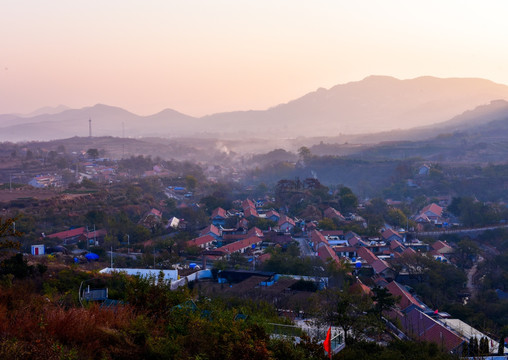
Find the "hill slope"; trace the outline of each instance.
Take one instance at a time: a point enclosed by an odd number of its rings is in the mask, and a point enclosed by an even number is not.
[[[218,137],[242,137],[283,138],[303,136],[336,136],[340,134],[362,134],[433,125],[450,120],[456,115],[498,99],[508,99],[508,86],[481,79],[443,79],[430,77],[402,80],[384,76],[370,76],[361,81],[338,85],[330,89],[319,89],[287,103],[262,111],[248,111],[220,113],[199,118],[194,118],[169,109],[150,116],[140,116],[119,108],[99,104],[92,107],[64,111],[54,114],[43,114],[32,117],[17,117],[13,115],[0,115],[0,141],[43,140],[88,135],[88,119],[92,118],[93,136],[121,136],[124,130],[126,136],[177,136],[204,135]],[[459,125],[461,119],[455,119]]]

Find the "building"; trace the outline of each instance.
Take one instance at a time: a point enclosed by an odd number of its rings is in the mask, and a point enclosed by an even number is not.
[[[227,212],[223,208],[219,207],[215,209],[214,209],[211,215],[211,220],[213,225],[218,226],[224,226],[227,218]]]
[[[34,255],[44,255],[45,253],[45,247],[42,243],[41,245],[31,245],[31,254]]]

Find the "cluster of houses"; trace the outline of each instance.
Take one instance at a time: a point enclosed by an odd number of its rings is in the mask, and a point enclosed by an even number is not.
[[[36,176],[30,180],[28,184],[36,188],[49,188],[60,187],[63,185],[62,178],[60,175],[54,174],[48,174],[44,175],[40,175]]]
[[[422,302],[409,288],[414,271],[403,268],[394,269],[395,260],[417,256],[429,256],[437,261],[449,262],[455,248],[440,240],[430,244],[414,239],[409,241],[405,233],[389,227],[385,228],[378,237],[362,237],[353,232],[344,232],[340,230],[318,230],[311,222],[301,226],[304,222],[281,215],[276,210],[261,211],[252,200],[246,200],[241,203],[242,211],[235,229],[225,229],[226,220],[232,216],[238,216],[238,211],[227,211],[221,208],[215,209],[211,217],[211,224],[201,231],[198,237],[189,241],[187,246],[199,248],[201,254],[212,260],[226,257],[235,253],[243,254],[260,261],[270,257],[259,248],[263,241],[274,241],[273,232],[283,235],[287,242],[292,241],[291,232],[296,226],[300,226],[299,230],[303,230],[313,253],[326,263],[334,262],[340,267],[346,266],[355,274],[370,277],[369,287],[357,278],[354,286],[366,295],[373,296],[372,287],[386,288],[388,292],[398,299],[397,306],[385,315],[400,326],[393,329],[400,337],[433,342],[449,352],[460,353],[472,337],[488,339],[491,352],[496,352],[499,343],[459,320],[450,318],[449,314],[432,309]],[[418,216],[423,217],[434,223],[442,221],[443,208],[434,203],[422,209]],[[248,223],[255,218],[265,218],[276,222],[277,228],[263,231],[255,227],[248,229]],[[332,208],[327,208],[324,216],[346,220],[339,212]]]
[[[107,234],[107,229],[97,229],[91,230],[87,227],[80,227],[72,229],[47,235],[43,233],[40,239],[41,241],[45,239],[55,239],[60,240],[62,245],[67,245],[76,244],[79,242],[84,241],[88,245],[94,246],[102,244]]]
[[[488,339],[490,352],[495,353],[498,349],[498,342],[458,319],[451,319],[449,314],[431,309],[419,299],[417,295],[410,291],[411,275],[407,268],[396,271],[392,265],[393,259],[425,255],[430,256],[439,261],[448,262],[447,256],[453,255],[454,249],[444,241],[437,241],[430,245],[415,240],[408,242],[403,235],[392,229],[385,229],[379,238],[363,238],[352,232],[344,234],[340,231],[325,231],[311,230],[309,238],[312,246],[317,255],[325,262],[335,262],[339,265],[345,262],[350,264],[354,274],[360,274],[370,276],[372,286],[384,288],[397,299],[397,306],[386,314],[386,317],[399,324],[399,329],[394,326],[393,330],[402,338],[409,338],[420,341],[427,341],[436,343],[441,347],[446,350],[460,355],[470,339],[474,337],[478,339],[484,338]],[[361,282],[357,277],[355,287],[368,296],[373,296],[372,288]]]

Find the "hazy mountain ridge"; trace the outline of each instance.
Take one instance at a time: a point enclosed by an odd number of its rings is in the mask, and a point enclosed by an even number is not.
[[[458,124],[448,123],[448,127],[459,126],[461,119],[456,116],[464,112],[489,103],[496,99],[508,99],[508,86],[482,79],[464,78],[441,79],[429,76],[406,80],[385,76],[370,76],[362,80],[334,86],[328,90],[321,88],[292,101],[263,110],[219,113],[197,118],[169,109],[147,116],[140,116],[120,108],[99,104],[91,107],[65,110],[55,114],[42,114],[27,118],[10,115],[0,115],[0,141],[43,140],[88,135],[88,119],[92,118],[92,135],[97,136],[189,136],[206,134],[210,136],[234,138],[240,136],[279,138],[323,136],[337,136],[341,134],[358,134],[359,138],[365,137],[365,133],[384,132],[400,140],[402,133],[393,130],[420,127],[420,133],[433,132],[423,127],[441,127],[440,123],[454,120]],[[495,110],[486,110],[486,115]]]

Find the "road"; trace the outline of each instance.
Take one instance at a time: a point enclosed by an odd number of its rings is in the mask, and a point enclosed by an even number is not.
[[[482,232],[485,231],[492,230],[500,228],[508,228],[508,225],[504,224],[502,225],[498,225],[478,228],[458,229],[453,229],[436,231],[422,232],[411,232],[409,233],[418,236],[437,236],[445,234],[470,233]]]
[[[310,247],[306,238],[302,237],[296,237],[298,238],[294,238],[299,244],[299,245],[301,256],[314,256],[314,253]]]

